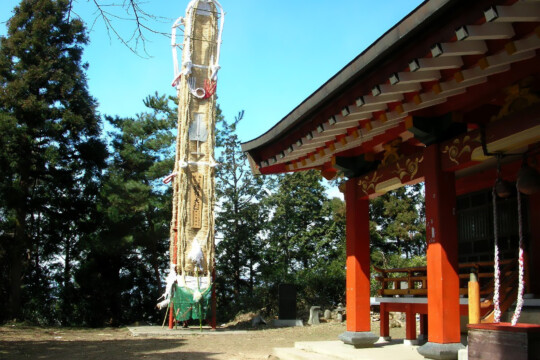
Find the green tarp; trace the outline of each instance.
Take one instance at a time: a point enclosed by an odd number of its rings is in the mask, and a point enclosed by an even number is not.
[[[174,316],[177,321],[185,321],[190,319],[199,320],[203,320],[207,318],[208,311],[210,310],[211,302],[210,302],[212,291],[212,285],[206,289],[200,291],[202,296],[200,297],[199,301],[194,301],[194,293],[195,291],[186,287],[181,287],[175,284],[174,291],[174,295],[172,300],[174,308]]]

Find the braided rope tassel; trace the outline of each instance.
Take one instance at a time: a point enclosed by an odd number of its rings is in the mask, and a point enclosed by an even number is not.
[[[494,228],[494,293],[493,297],[494,307],[494,323],[499,323],[501,318],[500,301],[500,273],[499,258],[498,235],[498,227],[497,200],[497,196],[495,186],[492,192]]]
[[[517,301],[515,310],[511,321],[511,325],[515,326],[520,316],[523,304],[524,286],[524,255],[523,234],[522,215],[521,200],[521,196],[519,188],[517,192],[518,212],[519,240],[519,279]]]

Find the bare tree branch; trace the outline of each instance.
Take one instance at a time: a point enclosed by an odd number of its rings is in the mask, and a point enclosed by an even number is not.
[[[146,58],[151,57],[147,50],[146,45],[149,40],[148,34],[156,34],[170,38],[170,34],[155,30],[156,23],[171,22],[173,19],[161,17],[151,14],[141,6],[146,3],[141,0],[125,0],[121,3],[115,2],[105,3],[104,0],[91,0],[96,7],[95,18],[93,19],[91,28],[93,28],[99,20],[103,21],[109,37],[111,40],[111,34],[115,37],[125,46],[131,51],[138,56]],[[127,35],[121,33],[119,29],[121,24],[126,22],[131,23],[132,29],[131,33]],[[70,13],[74,12],[72,6],[73,0],[70,0]]]
[[[137,56],[145,58],[151,57],[147,50],[146,45],[149,40],[149,35],[158,35],[170,38],[170,33],[156,30],[158,23],[167,23],[172,24],[175,19],[171,18],[156,16],[146,11],[142,6],[149,3],[142,0],[82,0],[91,3],[95,6],[94,18],[90,19],[77,13],[77,0],[68,0],[68,5],[67,20],[74,16],[91,25],[90,29],[94,28],[100,19],[102,20],[110,40],[112,35]],[[122,32],[124,23],[129,23],[130,32],[127,35]],[[0,23],[1,24],[7,23],[9,20]]]

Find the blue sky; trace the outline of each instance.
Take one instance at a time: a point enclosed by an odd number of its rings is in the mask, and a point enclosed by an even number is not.
[[[382,0],[378,1],[356,0],[272,0],[221,0],[226,13],[217,90],[218,101],[226,118],[231,119],[241,110],[245,110],[244,119],[237,129],[241,141],[251,140],[268,130],[385,32],[420,4],[421,0]],[[156,91],[161,94],[175,95],[175,90],[170,86],[173,76],[172,58],[169,38],[155,34],[147,34],[146,49],[151,58],[143,58],[135,55],[117,40],[113,34],[109,37],[102,21],[96,18],[96,7],[88,0],[75,0],[74,11],[83,18],[90,30],[90,42],[85,51],[85,61],[89,63],[88,82],[90,93],[98,100],[100,114],[129,117],[145,110],[142,100]],[[148,24],[155,30],[167,33],[176,18],[184,15],[188,0],[147,0],[142,7],[160,19]],[[0,35],[6,35],[5,23],[18,0],[0,0]],[[134,26],[128,21],[117,21],[115,27],[128,37]],[[114,0],[102,0],[104,4]]]

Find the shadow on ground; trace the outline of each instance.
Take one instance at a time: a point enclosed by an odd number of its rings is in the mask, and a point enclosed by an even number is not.
[[[131,359],[184,360],[200,360],[211,359],[215,353],[203,352],[183,352],[182,348],[187,340],[181,339],[143,339],[88,341],[81,341],[77,340],[71,341],[54,340],[38,341],[4,341],[0,340],[0,360],[38,359],[49,360],[63,359],[78,360],[82,359],[117,360]]]

